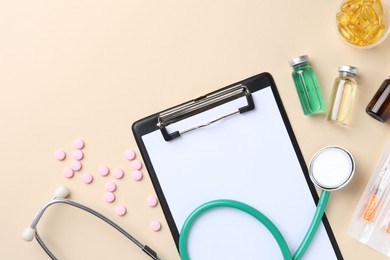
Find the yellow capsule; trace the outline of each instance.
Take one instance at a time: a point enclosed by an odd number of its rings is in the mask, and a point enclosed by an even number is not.
[[[357,24],[350,24],[347,26],[349,29],[353,34],[354,35],[358,37],[362,38],[364,37],[366,33],[364,29],[365,28],[363,28]]]
[[[367,33],[367,38],[369,34],[369,33],[374,30],[375,30],[375,28],[380,24],[370,24],[370,25],[365,28],[365,29]]]
[[[382,24],[379,25],[375,26],[372,30],[368,32],[367,38],[366,41],[370,44],[371,44],[379,40],[384,32],[385,26]]]
[[[343,25],[347,25],[349,22],[351,18],[351,16],[355,13],[351,12],[338,12],[336,16],[337,22]]]
[[[338,28],[338,30],[341,36],[349,42],[353,44],[354,44],[355,38],[354,34],[350,31],[348,27],[340,24]]]
[[[345,12],[352,11],[354,12],[355,11],[361,6],[360,1],[361,3],[361,0],[357,1],[351,0],[346,0],[348,1],[344,1],[341,6],[341,11]]]
[[[355,36],[354,44],[360,46],[364,46],[368,44],[361,38],[357,37],[356,38]]]
[[[353,19],[353,22],[357,25],[362,26],[360,27],[364,28],[370,25],[370,20],[368,19],[372,18],[368,16],[367,12],[363,7],[360,11],[359,9],[358,15],[356,15],[356,19]]]
[[[383,5],[382,4],[381,0],[373,0],[373,4],[372,7],[375,12],[380,19],[383,17],[384,13]]]
[[[361,20],[362,12],[362,6],[360,6],[359,9],[357,9],[351,17],[350,22],[351,23],[355,24],[359,24],[360,18]]]
[[[372,6],[366,5],[363,9],[364,17],[366,17],[367,22],[372,25],[376,25],[379,24],[380,20],[376,12],[373,8]]]
[[[357,5],[361,4],[365,1],[363,0],[349,0],[352,4]]]

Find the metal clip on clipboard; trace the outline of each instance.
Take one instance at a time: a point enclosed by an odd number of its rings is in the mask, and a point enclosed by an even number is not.
[[[218,121],[237,114],[241,114],[254,109],[255,107],[250,90],[245,85],[239,84],[219,90],[172,108],[159,114],[157,125],[166,141],[169,141],[191,131],[208,126]],[[215,107],[241,97],[245,96],[247,101],[247,105],[239,108],[236,111],[217,118],[206,123],[192,127],[182,131],[176,131],[169,133],[166,127],[171,124],[197,114]]]

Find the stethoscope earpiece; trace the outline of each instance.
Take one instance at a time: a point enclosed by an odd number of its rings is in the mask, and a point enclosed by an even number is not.
[[[66,187],[62,186],[58,186],[53,195],[54,198],[64,198],[68,197],[70,192],[69,191]]]
[[[23,231],[21,235],[22,239],[28,242],[30,242],[34,239],[35,235],[35,229],[34,229],[29,226],[30,227],[26,227]]]

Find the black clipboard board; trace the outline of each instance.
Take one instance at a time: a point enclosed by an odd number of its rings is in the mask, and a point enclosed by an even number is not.
[[[267,142],[279,133],[284,141],[280,145],[278,138],[272,141],[290,151],[287,158],[274,158],[285,150],[277,151],[278,147],[270,146],[269,150],[258,158],[250,159],[250,165],[253,160],[258,161],[259,165],[267,164],[269,160],[291,161],[297,172],[297,182],[306,187],[305,199],[307,205],[301,206],[312,208],[305,215],[305,221],[297,224],[303,216],[299,216],[294,224],[299,226],[300,233],[291,235],[299,237],[289,241],[289,235],[286,240],[289,244],[294,243],[290,248],[293,252],[300,242],[310,223],[318,197],[314,186],[310,180],[307,168],[272,76],[268,73],[262,73],[220,89],[209,94],[152,115],[133,123],[132,129],[134,135],[170,229],[173,239],[178,247],[179,230],[184,218],[204,199],[240,199],[253,206],[267,215],[262,209],[262,203],[267,204],[268,200],[255,205],[258,200],[245,197],[241,198],[241,193],[258,193],[259,197],[264,198],[260,188],[257,192],[249,180],[243,183],[236,181],[240,191],[232,191],[232,184],[224,183],[225,175],[214,181],[217,193],[214,188],[203,189],[207,179],[202,181],[195,178],[192,182],[186,183],[186,178],[198,173],[186,176],[186,168],[183,162],[180,175],[172,176],[166,162],[161,159],[174,161],[195,147],[201,152],[191,155],[197,157],[200,153],[208,160],[210,156],[207,149],[203,150],[206,145],[217,145],[214,140],[222,137],[216,131],[227,130],[229,139],[245,139],[247,134],[251,134],[255,137],[244,142],[241,148],[246,150],[246,146],[251,146],[254,151]],[[317,235],[311,247],[306,254],[307,259],[311,259],[310,255],[318,259],[343,259],[340,251],[326,216],[324,216]],[[200,232],[196,231],[192,253],[197,255],[199,260],[204,258],[215,247],[199,241],[205,236],[209,237],[211,226],[215,226],[228,215],[236,215],[235,212],[219,212],[214,220],[199,226]],[[231,124],[239,125],[238,120],[243,120],[244,124],[249,125],[253,121],[252,125],[258,127],[258,133],[250,133],[252,128],[241,129],[234,132]],[[212,156],[218,157],[216,163],[214,159],[207,162],[212,165],[217,167],[225,162],[219,153],[226,153],[225,149],[216,149]],[[274,178],[273,182],[278,181],[274,175],[266,174],[262,177],[257,174],[252,174],[259,186],[263,185],[262,190],[267,189],[261,178]],[[283,196],[279,200],[275,200],[275,210],[269,207],[268,214],[273,215],[278,208],[291,205],[288,201],[283,206]],[[201,189],[199,194],[186,194],[192,188],[192,183],[197,183]],[[274,259],[278,252],[256,257],[258,259]],[[252,140],[268,134],[269,136],[259,141],[258,145],[252,145]],[[283,185],[289,189],[283,182],[284,177],[293,178],[289,175],[282,177],[282,173],[275,173],[280,175],[281,181],[275,186]],[[274,241],[271,241],[260,250],[272,249]],[[230,221],[237,221],[249,222],[240,217],[234,216]],[[261,133],[268,125],[272,125],[274,121],[278,121],[273,128]],[[222,250],[230,245],[226,240],[220,246]],[[274,111],[272,117],[267,117],[267,109]],[[232,243],[240,245],[242,239],[238,239]],[[236,258],[231,252],[226,254],[232,259]],[[185,140],[186,144],[182,148],[180,140]],[[228,106],[236,107],[226,113]],[[206,119],[201,116],[207,113],[211,114]],[[203,194],[209,192],[214,193],[209,197]],[[231,182],[235,182],[233,175],[229,176]],[[224,114],[218,110],[221,106],[224,110]],[[246,247],[250,244],[244,243],[240,247]],[[218,239],[210,238],[213,244]],[[183,189],[182,185],[187,185],[188,189]],[[287,215],[294,215],[294,212],[288,212]],[[287,221],[282,221],[279,225],[283,225]],[[175,154],[175,147],[180,150]],[[183,157],[190,163],[190,158]],[[289,226],[284,230],[289,233]],[[274,156],[270,150],[275,150]],[[232,197],[217,197],[225,195]],[[258,120],[255,113],[259,113]],[[276,193],[283,193],[285,189]],[[223,184],[227,187],[218,187]],[[261,244],[263,240],[256,241]],[[204,198],[198,200],[199,196]]]

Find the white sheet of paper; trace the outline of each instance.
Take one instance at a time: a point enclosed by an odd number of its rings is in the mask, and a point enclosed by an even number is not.
[[[178,229],[180,230],[187,216],[198,206],[208,201],[218,199],[233,199],[249,204],[267,216],[279,229],[284,236],[292,253],[296,250],[305,234],[314,214],[315,204],[270,87],[252,93],[255,104],[255,110],[230,117],[204,128],[187,133],[176,139],[166,142],[158,130],[150,133],[142,137],[160,184]],[[188,244],[189,252],[192,260],[239,259],[282,259],[281,253],[274,239],[262,224],[250,216],[237,210],[228,208],[219,208],[207,212],[196,221],[190,232]],[[184,130],[199,124],[205,123],[218,117],[235,111],[246,104],[245,98],[240,98],[168,126],[168,131]],[[322,222],[313,242],[303,259],[329,260],[337,258]]]

